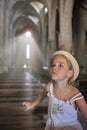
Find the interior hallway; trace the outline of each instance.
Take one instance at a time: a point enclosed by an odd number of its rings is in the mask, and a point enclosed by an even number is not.
[[[9,74],[1,74],[0,77],[0,130],[44,130],[47,114],[47,99],[44,100],[39,106],[32,110],[25,112],[21,106],[21,103],[24,101],[32,100],[40,91],[42,91],[44,84],[37,80],[33,77],[31,75],[29,72],[25,72],[23,71],[20,73],[16,71],[13,75],[13,72],[8,75]],[[87,130],[87,122],[83,119],[82,114],[81,116],[79,112],[79,114],[80,120],[84,126],[84,130]]]

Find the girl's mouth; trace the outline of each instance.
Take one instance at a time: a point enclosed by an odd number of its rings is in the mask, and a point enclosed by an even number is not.
[[[51,75],[56,75],[56,73],[54,72],[52,72]]]

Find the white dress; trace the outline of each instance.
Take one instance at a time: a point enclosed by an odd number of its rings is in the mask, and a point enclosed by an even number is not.
[[[79,93],[76,95],[71,99],[67,101],[60,100],[54,97],[53,92],[53,85],[51,82],[50,91],[48,94],[49,99],[48,110],[48,117],[46,125],[45,130],[83,130],[83,129],[77,118],[77,111],[73,106],[73,102],[82,98],[84,97],[80,94],[82,93]]]

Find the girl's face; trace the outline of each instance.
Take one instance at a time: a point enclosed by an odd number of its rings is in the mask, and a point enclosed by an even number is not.
[[[65,57],[61,55],[57,55],[55,56],[54,56],[51,62],[50,69],[49,73],[50,71],[50,75],[52,79],[53,80],[58,81],[62,81],[66,79],[68,79],[73,76],[73,70],[69,68],[68,62],[67,61]]]

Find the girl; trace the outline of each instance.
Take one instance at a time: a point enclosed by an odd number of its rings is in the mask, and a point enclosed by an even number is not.
[[[45,130],[83,130],[83,129],[77,118],[77,109],[78,107],[81,112],[87,120],[87,106],[86,102],[84,98],[77,88],[75,88],[72,84],[73,81],[75,81],[79,74],[79,66],[75,58],[68,52],[60,50],[61,51],[56,51],[53,55],[50,64],[50,71],[49,69],[50,75],[52,80],[46,85],[42,93],[38,95],[36,99],[34,101],[30,102],[23,102],[22,104],[25,110],[28,110],[33,108],[37,105],[44,99],[46,95],[49,97],[48,108],[48,117],[46,125]]]

